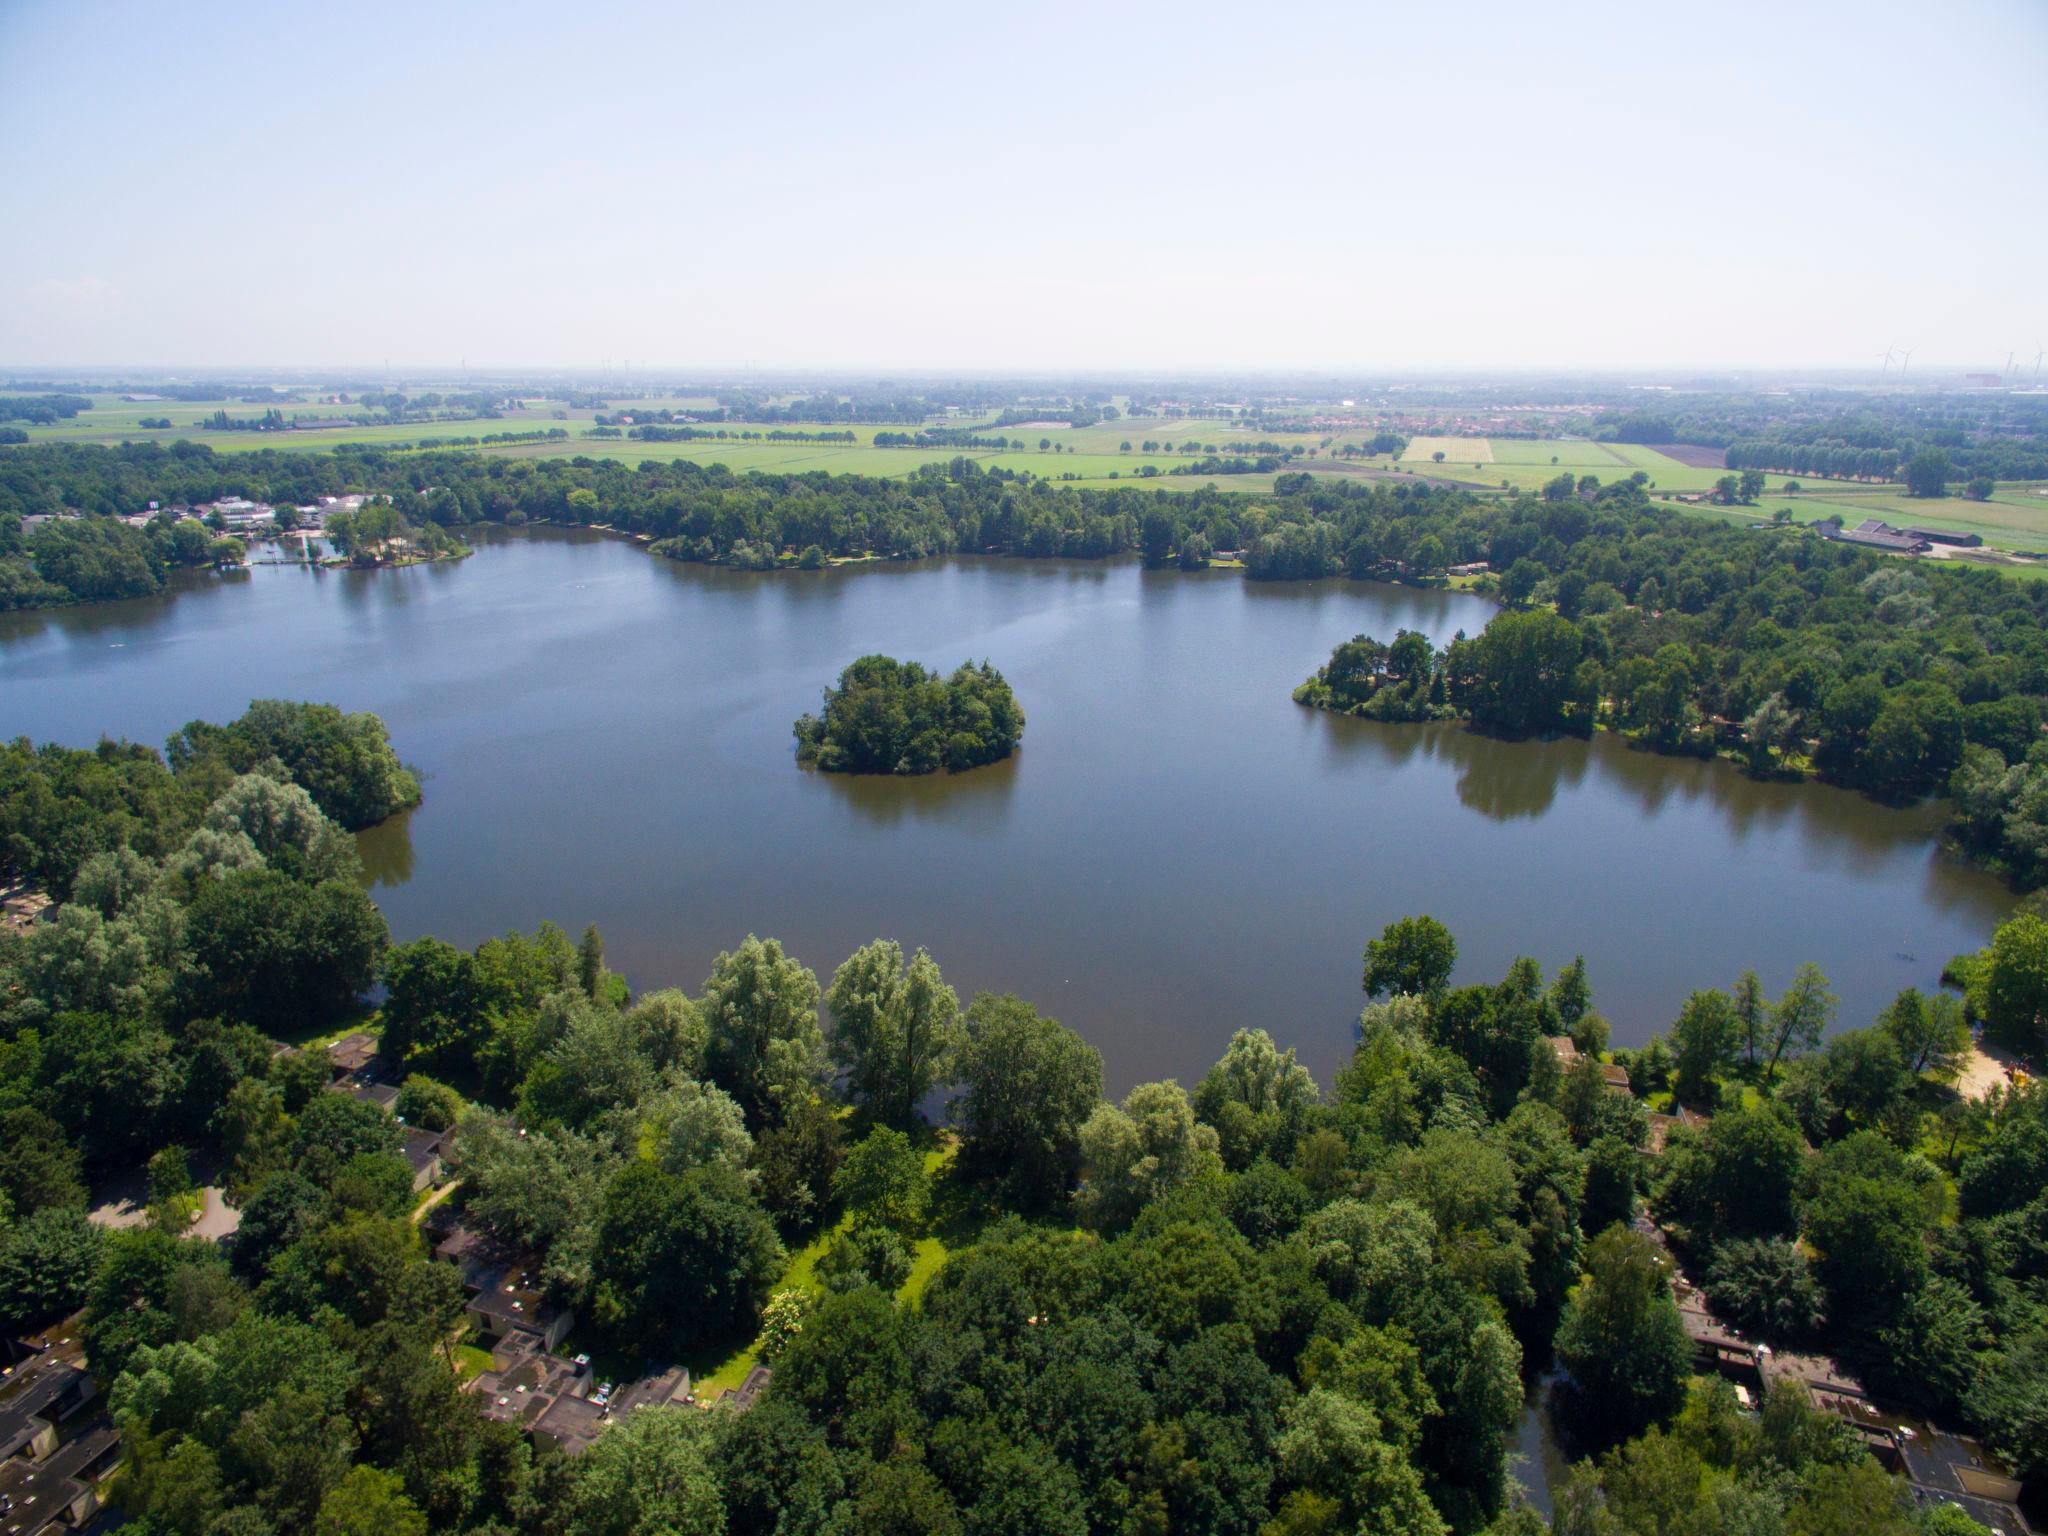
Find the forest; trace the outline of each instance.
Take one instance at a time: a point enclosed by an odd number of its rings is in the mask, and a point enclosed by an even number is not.
[[[802,715],[793,725],[799,764],[831,772],[908,775],[963,771],[1007,758],[1020,742],[1026,718],[1002,674],[987,663],[964,663],[948,676],[883,655],[869,655],[847,666],[824,695],[822,713]]]
[[[1951,1086],[1971,1021],[2019,1040],[2048,1016],[2048,924],[2027,912],[1956,968],[1965,995],[1906,993],[1867,1027],[1837,1031],[1827,979],[1809,967],[1774,1001],[1752,976],[1692,995],[1665,1033],[1636,1051],[1612,1051],[1583,960],[1456,984],[1456,937],[1426,915],[1395,922],[1364,947],[1356,1049],[1323,1086],[1262,1028],[1241,1028],[1198,1084],[1142,1083],[1112,1103],[1095,1050],[1020,997],[956,994],[930,955],[878,939],[821,978],[772,939],[748,938],[717,958],[700,989],[639,992],[607,968],[596,929],[392,946],[344,832],[417,794],[372,718],[272,703],[227,726],[188,725],[169,750],[11,748],[0,807],[9,860],[61,899],[0,955],[0,1323],[26,1331],[75,1313],[125,1446],[115,1497],[141,1533],[834,1533],[1393,1533],[1541,1532],[1507,1477],[1508,1438],[1533,1383],[1555,1370],[1554,1411],[1576,1461],[1555,1495],[1555,1531],[1979,1536],[1982,1527],[1912,1502],[1841,1422],[1782,1384],[1747,1412],[1719,1378],[1698,1378],[1667,1275],[1675,1251],[1722,1313],[1777,1344],[1833,1353],[1891,1402],[1975,1428],[2029,1476],[2048,1470],[2048,1096],[2036,1085],[1969,1102]],[[420,1238],[401,1127],[451,1128],[464,1218],[532,1252],[547,1290],[586,1318],[570,1346],[649,1363],[714,1355],[750,1338],[773,1379],[751,1409],[643,1408],[604,1428],[580,1459],[533,1447],[459,1388],[462,1287]],[[357,1021],[375,985],[380,1048],[401,1080],[393,1112],[328,1087],[325,1035]],[[151,1219],[113,1232],[85,1221],[90,1186],[144,1168]],[[224,1188],[241,1224],[225,1244],[178,1236],[202,1176]],[[1653,1148],[1650,1110],[1677,1101],[1713,1115]],[[798,1248],[816,1256],[810,1285],[783,1283]]]

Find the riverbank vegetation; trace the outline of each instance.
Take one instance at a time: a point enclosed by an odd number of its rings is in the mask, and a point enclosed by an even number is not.
[[[835,685],[825,691],[821,714],[801,716],[794,724],[798,763],[830,772],[909,775],[963,771],[1007,758],[1020,742],[1026,719],[1004,677],[988,663],[964,663],[948,676],[930,672],[917,663],[871,654],[843,668]]]
[[[8,757],[7,841],[49,867],[61,904],[26,934],[0,939],[0,1317],[27,1329],[73,1312],[125,1440],[118,1501],[144,1530],[263,1532],[305,1528],[491,1533],[869,1531],[1505,1533],[1541,1528],[1513,1499],[1506,1454],[1526,1385],[1555,1361],[1567,1372],[1557,1409],[1584,1461],[1558,1493],[1559,1531],[1631,1529],[1646,1500],[1678,1501],[1668,1529],[1818,1530],[1843,1506],[1874,1536],[1930,1530],[1841,1424],[1780,1385],[1751,1419],[1692,1371],[1660,1241],[1631,1226],[1647,1205],[1715,1301],[1764,1335],[1833,1352],[1887,1399],[1974,1426],[2037,1475],[2048,1367],[2044,1094],[2031,1088],[1965,1102],[1947,1086],[1963,1042],[1954,999],[1905,994],[1871,1027],[1832,1035],[1827,979],[1805,972],[1774,1002],[1750,979],[1690,998],[1664,1041],[1611,1053],[1585,967],[1516,959],[1498,982],[1456,984],[1456,939],[1427,916],[1395,923],[1366,948],[1358,1045],[1332,1084],[1320,1084],[1263,1029],[1241,1029],[1200,1083],[1149,1082],[1110,1102],[1096,1051],[1016,996],[958,997],[931,956],[877,941],[821,979],[774,940],[749,937],[716,960],[700,989],[636,992],[607,968],[598,932],[509,934],[466,951],[430,938],[391,948],[334,819],[346,743],[309,751],[279,719],[185,731],[168,765],[139,750]],[[581,1459],[536,1450],[459,1389],[464,1302],[455,1270],[426,1257],[396,1119],[376,1104],[333,1090],[325,1051],[289,1048],[352,1014],[375,980],[386,990],[372,1025],[410,1121],[450,1125],[464,1217],[528,1250],[543,1287],[582,1318],[577,1343],[622,1361],[763,1359],[774,1378],[748,1412],[646,1407],[602,1429]],[[1981,1003],[1993,1028],[2039,1018],[2033,931],[2001,932]],[[92,1182],[147,1165],[163,1219],[107,1233],[83,1217]],[[193,1164],[215,1170],[241,1225],[224,1245],[174,1236]],[[1652,1136],[1675,1094],[1713,1119]],[[949,1144],[922,1116],[948,1102]]]
[[[163,756],[138,744],[105,740],[91,750],[17,740],[0,747],[0,873],[40,885],[60,901],[69,898],[81,872],[94,858],[131,852],[159,861],[187,850],[209,867],[223,859],[237,867],[249,862],[243,845],[206,825],[208,809],[232,781],[250,774],[293,785],[342,831],[358,831],[420,801],[420,781],[396,758],[381,720],[369,713],[346,714],[330,705],[257,699],[240,718],[224,726],[192,721],[172,737]]]

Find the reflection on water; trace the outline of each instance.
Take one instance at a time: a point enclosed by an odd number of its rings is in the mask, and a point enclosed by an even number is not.
[[[1460,981],[1495,981],[1521,952],[1553,968],[1584,952],[1600,1007],[1623,1045],[1668,1026],[1687,993],[1754,968],[1776,990],[1808,959],[1832,977],[1845,1024],[1866,1024],[1904,984],[1933,985],[1947,955],[1982,943],[2012,897],[1934,845],[1935,810],[1897,812],[1836,789],[1753,781],[1729,764],[1654,757],[1612,737],[1503,743],[1454,725],[1374,725],[1297,707],[1290,690],[1350,635],[1417,627],[1437,643],[1482,628],[1492,608],[1467,594],[1352,583],[1254,584],[1231,572],[1143,571],[1135,562],[1007,561],[974,557],[758,574],[658,560],[633,541],[596,531],[482,531],[470,559],[379,573],[259,566],[230,584],[202,574],[151,600],[0,618],[0,730],[85,745],[105,732],[156,743],[191,718],[229,719],[259,695],[316,699],[383,714],[402,756],[427,773],[425,804],[358,840],[396,938],[432,932],[464,945],[545,919],[603,928],[609,960],[639,987],[699,984],[715,955],[751,931],[776,935],[820,973],[878,935],[929,947],[959,991],[1016,990],[1096,1043],[1112,1089],[1167,1075],[1198,1079],[1238,1027],[1267,1026],[1327,1081],[1354,1039],[1360,949],[1389,920],[1427,910],[1458,936]],[[1030,720],[1021,753],[954,779],[824,776],[795,766],[789,728],[850,660],[876,650],[946,668],[985,655],[1008,676]]]
[[[905,776],[826,773],[812,769],[799,770],[807,778],[828,788],[865,823],[881,827],[895,826],[907,820],[940,822],[957,831],[989,836],[1002,830],[1025,754],[1021,748],[1009,758],[962,773]]]
[[[1551,1377],[1544,1376],[1530,1388],[1517,1422],[1508,1456],[1508,1475],[1520,1486],[1525,1501],[1547,1521],[1553,1516],[1553,1489],[1569,1475],[1570,1463],[1553,1421],[1549,1405]]]
[[[403,886],[413,877],[414,851],[410,833],[410,823],[417,811],[416,807],[390,816],[385,821],[356,834],[356,842],[366,884],[372,888]]]

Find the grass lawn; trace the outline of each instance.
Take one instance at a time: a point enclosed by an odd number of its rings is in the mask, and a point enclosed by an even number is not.
[[[462,1344],[452,1347],[458,1381],[466,1385],[481,1373],[491,1368],[493,1363],[492,1356],[489,1351],[473,1345]]]
[[[915,1306],[951,1251],[973,1244],[991,1217],[954,1171],[959,1142],[944,1132],[939,1142],[926,1153],[925,1170],[933,1184],[934,1206],[931,1232],[913,1244],[911,1272],[896,1293],[898,1300]],[[730,1340],[712,1346],[701,1361],[685,1361],[691,1367],[693,1388],[701,1397],[728,1388],[737,1388],[758,1361],[758,1339],[734,1349]],[[817,1296],[824,1292],[815,1272],[818,1263],[835,1239],[853,1226],[850,1214],[792,1255],[784,1273],[770,1291],[796,1289]]]

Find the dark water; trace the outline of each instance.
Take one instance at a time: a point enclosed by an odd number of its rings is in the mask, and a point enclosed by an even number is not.
[[[362,841],[396,936],[434,932],[465,945],[515,925],[600,923],[612,963],[638,986],[700,983],[714,954],[752,931],[778,936],[821,974],[878,934],[929,947],[959,990],[1015,989],[1101,1047],[1112,1086],[1204,1071],[1237,1026],[1265,1025],[1327,1080],[1352,1035],[1362,943],[1395,916],[1429,910],[1459,936],[1461,980],[1493,980],[1523,951],[1553,969],[1582,950],[1619,1044],[1666,1026],[1686,993],[1755,967],[1774,990],[1807,958],[1822,964],[1858,1024],[1905,984],[1931,985],[1951,953],[1981,944],[2011,901],[1995,882],[1935,850],[1932,813],[1890,811],[1838,790],[1754,783],[1726,765],[1653,758],[1612,741],[1502,744],[1450,727],[1376,726],[1297,708],[1288,690],[1353,632],[1477,630],[1492,610],[1469,596],[1335,582],[1278,586],[1112,565],[974,561],[762,576],[672,564],[607,535],[548,531],[487,537],[469,561],[372,575],[265,567],[154,600],[0,619],[0,731],[85,745],[103,731],[157,743],[190,717],[230,718],[253,696],[305,697],[378,712],[427,783],[423,807]],[[788,726],[847,660],[876,649],[946,667],[985,655],[1008,674],[1030,719],[1018,758],[958,779],[855,780],[796,768]]]

